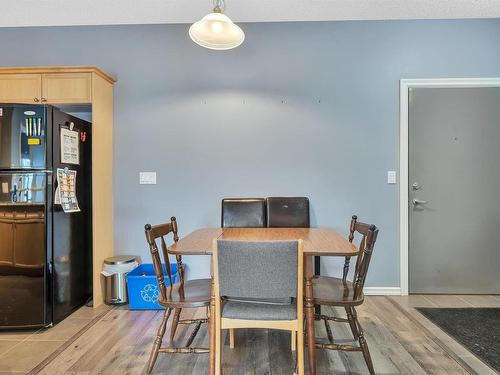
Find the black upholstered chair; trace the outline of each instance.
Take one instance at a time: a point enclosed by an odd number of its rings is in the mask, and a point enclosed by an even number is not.
[[[267,213],[267,227],[274,228],[310,228],[310,223],[309,200],[307,197],[269,197],[266,199]],[[315,275],[320,275],[320,257],[315,257],[314,262]],[[320,307],[316,307],[317,313],[320,313]]]
[[[231,199],[223,199],[222,202],[221,227],[246,228],[257,228],[266,227],[266,202],[264,198],[233,198]]]
[[[266,199],[267,207],[267,227],[271,227],[278,228],[282,227],[299,228],[306,228],[310,227],[309,204],[309,199],[306,197],[270,197]]]

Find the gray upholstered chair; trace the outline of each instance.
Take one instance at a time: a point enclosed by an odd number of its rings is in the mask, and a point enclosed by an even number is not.
[[[226,228],[257,228],[266,227],[266,200],[263,198],[226,198],[222,200],[221,211],[221,227]],[[282,304],[289,304],[289,299],[274,300],[256,299],[255,302],[260,301],[261,303]],[[235,348],[235,329],[230,329],[230,347]],[[292,336],[292,350],[295,350],[295,340]]]
[[[216,374],[220,374],[222,367],[222,330],[238,328],[263,328],[287,330],[295,333],[297,349],[296,362],[298,374],[304,374],[303,293],[303,262],[302,241],[242,241],[214,240],[213,258],[215,286],[216,350]],[[252,299],[263,299],[291,299],[289,304],[275,304],[251,302]],[[235,300],[236,299],[247,299],[247,301]]]

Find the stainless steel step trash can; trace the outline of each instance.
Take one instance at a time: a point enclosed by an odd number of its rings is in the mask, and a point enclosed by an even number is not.
[[[133,270],[139,265],[136,256],[114,256],[116,257],[105,258],[102,273],[105,278],[105,304],[124,304],[128,303],[128,297],[126,279],[127,273]]]

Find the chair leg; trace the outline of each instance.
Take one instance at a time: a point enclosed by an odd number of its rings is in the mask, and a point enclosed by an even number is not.
[[[333,336],[331,328],[327,319],[323,319],[329,342],[333,344]]]
[[[217,322],[216,320],[215,335],[215,375],[222,375],[222,334],[221,323],[219,319]]]
[[[173,343],[174,341],[175,334],[177,329],[180,316],[182,309],[180,308],[176,308],[175,311],[172,323],[171,331],[170,336],[170,342]]]
[[[362,328],[357,317],[356,311],[355,310],[352,306],[353,318],[357,328],[359,345],[360,345],[366,364],[371,375],[374,375],[375,373],[373,364],[369,350],[368,345],[364,336],[364,333]]]
[[[186,348],[190,347],[195,338],[201,327],[202,322],[198,322],[192,332],[185,345]]]
[[[291,331],[291,351],[296,351],[296,347],[297,333],[296,331]]]
[[[359,336],[359,333],[358,328],[356,323],[357,319],[357,316],[354,308],[350,307],[345,307],[345,309],[351,330],[352,333],[355,340],[358,340]]]
[[[296,332],[297,338],[297,348],[296,353],[297,359],[298,375],[303,375],[305,374],[304,365],[304,334],[303,329],[298,328],[300,329]]]
[[[375,373],[372,361],[367,342],[362,333],[359,338],[359,342],[362,349],[362,352],[366,363],[368,368],[371,375],[374,375]]]
[[[236,329],[232,328],[230,329],[229,330],[229,334],[230,348],[233,349],[234,349],[235,345],[235,330]]]
[[[161,345],[163,337],[165,333],[167,323],[171,313],[171,309],[167,308],[164,313],[163,319],[157,332],[157,335],[155,340],[153,346],[148,363],[147,374],[151,374],[155,364]]]

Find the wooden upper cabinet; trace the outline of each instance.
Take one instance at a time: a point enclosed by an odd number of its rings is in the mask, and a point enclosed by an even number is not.
[[[92,84],[91,73],[74,73],[69,73],[26,74],[0,74],[0,103],[63,104],[86,104],[91,103]]]
[[[54,73],[52,74],[42,74],[42,80],[41,85],[42,89],[41,102],[45,103],[62,104],[60,103],[79,104],[91,103],[92,84],[91,73]]]
[[[73,67],[0,67],[0,103],[22,103],[45,104],[89,104],[93,103],[93,76],[98,77],[103,79],[111,84],[115,84],[115,79],[98,68],[93,66],[75,66]]]
[[[29,103],[33,104],[40,103],[41,99],[42,85],[42,74],[0,74],[0,103]]]

